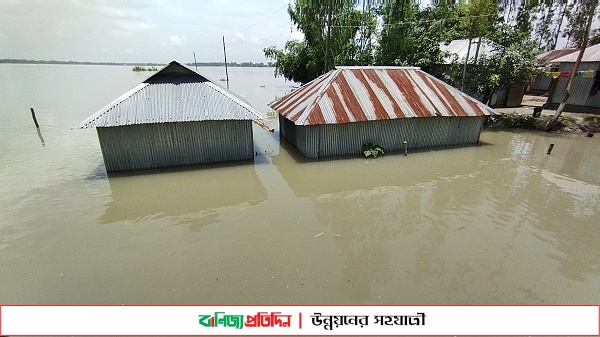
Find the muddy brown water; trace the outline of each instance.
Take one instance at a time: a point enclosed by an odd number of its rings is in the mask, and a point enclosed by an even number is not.
[[[541,303],[600,303],[600,139],[521,132],[483,131],[480,146],[385,156],[377,159],[350,158],[309,162],[275,134],[255,127],[255,160],[241,163],[192,167],[106,176],[95,131],[70,129],[150,74],[131,72],[129,67],[92,66],[0,65],[0,252],[0,303]],[[290,91],[293,84],[272,77],[273,69],[230,69],[231,88],[266,114],[266,103]],[[41,128],[38,136],[28,108],[35,107]],[[215,79],[222,77],[220,68],[200,69]],[[556,144],[551,155],[545,155],[550,142]],[[268,124],[277,127],[274,117]]]

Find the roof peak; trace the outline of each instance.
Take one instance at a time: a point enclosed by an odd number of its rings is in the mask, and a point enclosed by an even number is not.
[[[149,83],[160,79],[166,76],[181,76],[186,75],[196,77],[198,78],[199,82],[213,82],[205,76],[183,65],[176,61],[171,61],[165,66],[159,70],[154,74],[146,79],[144,82]]]
[[[176,61],[171,61],[157,72],[95,113],[79,125],[80,128],[118,126],[138,124],[173,122],[184,122],[214,120],[248,120],[253,119],[264,120],[268,119],[242,97],[219,85],[207,77]]]

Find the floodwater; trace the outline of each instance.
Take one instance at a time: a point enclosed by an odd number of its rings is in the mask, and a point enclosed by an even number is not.
[[[0,303],[463,303],[600,303],[600,139],[521,132],[483,131],[481,146],[387,156],[375,159],[358,158],[308,162],[274,133],[255,127],[255,162],[111,175],[105,173],[95,131],[71,128],[151,74],[133,72],[125,66],[0,65]],[[266,103],[290,91],[292,83],[273,78],[273,68],[234,68],[229,70],[232,88],[266,114]],[[222,68],[199,69],[215,80],[225,76]],[[41,127],[38,135],[28,108],[34,107]],[[556,144],[551,155],[545,155],[550,142]],[[268,123],[277,128],[275,117]]]

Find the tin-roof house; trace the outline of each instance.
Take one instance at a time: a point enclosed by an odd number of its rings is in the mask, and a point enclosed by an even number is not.
[[[531,83],[529,89],[529,93],[541,95],[547,93],[551,86],[552,80],[551,72],[558,72],[559,63],[553,61],[558,58],[578,51],[578,48],[565,48],[563,49],[558,49],[549,51],[539,54],[536,58],[539,68],[546,71],[545,75],[536,76]]]
[[[265,120],[266,118],[242,98],[212,82],[202,75],[174,61],[91,116],[80,125],[81,128],[96,127],[105,165],[107,171],[121,171],[215,162],[244,160],[254,158],[252,120]]]
[[[469,144],[477,144],[485,116],[495,114],[494,110],[436,78],[414,67],[339,67],[308,83],[289,94],[269,104],[279,114],[280,134],[291,143],[307,157],[314,158],[342,155],[356,155],[362,153],[364,144],[378,144],[388,151],[398,151],[403,149],[403,141],[410,149]]]
[[[600,107],[600,44],[586,48],[573,83],[570,94],[565,109],[569,111],[586,112],[597,112]],[[550,62],[558,64],[558,68],[555,73],[560,75],[553,83],[549,91],[547,105],[551,109],[557,108],[564,96],[569,76],[574,67],[579,51],[576,51],[555,59]]]

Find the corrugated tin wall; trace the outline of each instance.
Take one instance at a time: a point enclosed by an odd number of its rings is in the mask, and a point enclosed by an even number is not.
[[[389,152],[402,151],[402,143],[405,139],[408,143],[409,150],[466,144],[475,144],[478,140],[484,116],[477,117],[448,117],[412,118],[339,124],[331,124],[308,126],[296,126],[298,135],[302,133],[306,134],[306,140],[298,136],[297,144],[292,142],[306,157],[312,158],[348,155],[360,155],[362,151],[362,145],[369,143],[381,145]]]
[[[544,93],[548,91],[552,82],[552,77],[549,75],[542,75],[536,77],[530,88],[531,93],[532,92],[539,93]]]
[[[173,166],[215,162],[243,160],[254,158],[253,139],[251,120],[244,121],[211,121],[132,125],[106,128],[98,127],[97,131],[107,171],[120,171]]]
[[[292,144],[309,158],[315,158],[318,156],[319,132],[318,128],[308,127],[300,127],[296,125],[291,121],[279,114],[280,136]]]
[[[296,125],[297,129],[304,129],[303,132],[304,135],[303,144],[304,147],[300,150],[308,157],[311,158],[315,158],[319,157],[320,145],[321,138],[320,136],[320,132],[322,125],[318,125],[314,126],[303,127],[297,126]],[[339,124],[342,125],[348,125],[346,124]]]
[[[600,107],[600,92],[593,96],[590,95],[595,79],[593,77],[589,78],[588,77],[576,76],[574,81],[570,96],[566,104],[572,105],[594,107]],[[558,79],[550,101],[552,103],[558,104],[562,101],[568,80],[568,77],[559,77]],[[579,67],[579,71],[591,70],[598,71],[600,64],[599,62],[582,62]],[[561,63],[559,67],[559,72],[571,71],[574,65],[573,63]]]
[[[297,146],[296,135],[296,129],[294,123],[287,119],[281,115],[279,115],[279,124],[280,136],[282,136],[296,146]]]

